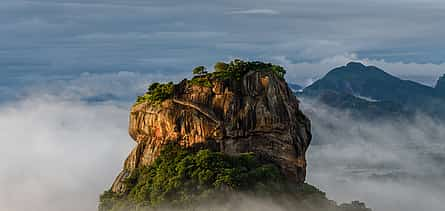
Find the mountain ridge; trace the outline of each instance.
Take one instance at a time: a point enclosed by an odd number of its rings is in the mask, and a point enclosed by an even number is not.
[[[441,96],[445,98],[445,74],[439,78],[434,88],[436,92],[439,96]]]
[[[387,115],[392,117],[394,113],[399,116],[413,115],[418,112],[424,113],[442,118],[445,117],[445,109],[436,106],[445,102],[445,94],[444,81],[443,77],[439,79],[436,87],[431,87],[409,80],[404,80],[392,75],[377,67],[373,66],[366,66],[361,63],[355,62],[350,62],[347,65],[332,69],[323,77],[304,89],[300,96],[319,99],[323,102],[334,107],[355,111],[371,117],[374,111],[378,111],[383,117]],[[363,101],[367,99],[373,99],[368,102]],[[325,100],[330,99],[331,101]]]

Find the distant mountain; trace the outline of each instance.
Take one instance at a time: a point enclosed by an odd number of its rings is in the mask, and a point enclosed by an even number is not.
[[[294,92],[299,92],[303,90],[303,87],[297,84],[289,83],[288,82],[288,87]]]
[[[316,97],[327,104],[342,109],[348,109],[364,113],[366,115],[378,113],[382,115],[391,114],[399,114],[414,113],[418,111],[435,115],[442,115],[445,117],[445,101],[445,94],[441,95],[438,93],[445,93],[445,79],[442,77],[438,82],[435,88],[423,85],[413,81],[407,80],[403,80],[384,71],[374,66],[366,66],[360,63],[352,62],[344,66],[333,69],[322,78],[303,90],[302,96],[307,97]]]
[[[356,117],[363,117],[371,119],[382,117],[399,117],[406,116],[411,114],[411,112],[405,108],[399,103],[390,101],[374,101],[363,98],[358,97],[348,94],[337,92],[330,91],[326,91],[321,94],[317,99],[329,106],[342,110],[349,110],[350,114]]]
[[[435,88],[436,92],[437,95],[442,97],[445,98],[445,75],[442,75],[444,76],[440,77],[436,84]]]
[[[434,94],[434,89],[430,87],[411,81],[401,79],[391,75],[376,67],[372,66],[366,66],[360,63],[351,62],[345,66],[337,68],[331,71],[324,77],[303,90],[309,94],[314,92],[317,93],[321,91],[329,90],[367,98],[377,101],[397,101],[403,103],[411,102],[428,97],[432,97]]]

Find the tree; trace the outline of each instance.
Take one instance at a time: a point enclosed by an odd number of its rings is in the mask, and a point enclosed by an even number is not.
[[[192,72],[193,74],[198,75],[204,75],[208,73],[206,70],[207,69],[203,66],[199,66],[195,68],[194,68]]]
[[[282,67],[278,65],[272,65],[271,70],[276,73],[279,77],[284,78],[285,74],[286,74],[286,70]]]
[[[148,87],[148,92],[151,93],[155,91],[161,84],[157,82],[153,83]]]
[[[227,70],[229,65],[223,62],[217,62],[214,66],[215,71],[218,72],[222,72]]]

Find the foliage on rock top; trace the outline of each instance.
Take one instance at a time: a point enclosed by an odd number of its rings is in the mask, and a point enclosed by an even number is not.
[[[286,72],[283,67],[269,63],[265,63],[256,61],[244,61],[236,59],[227,64],[223,62],[217,62],[214,67],[214,72],[210,73],[206,71],[207,69],[203,66],[199,66],[193,69],[192,73],[196,76],[189,80],[188,79],[188,83],[192,85],[196,85],[206,87],[213,87],[212,80],[240,80],[244,75],[250,71],[271,71],[279,77],[283,79]],[[148,102],[154,104],[158,104],[165,100],[173,97],[174,93],[174,86],[173,82],[165,83],[164,84],[155,82],[149,86],[147,92],[143,95],[138,97],[136,103]]]
[[[137,101],[136,103],[147,102],[154,104],[158,104],[164,100],[168,99],[172,97],[173,97],[174,90],[174,86],[173,82],[165,83],[166,84],[159,83],[155,83],[151,84],[148,88],[147,92],[142,96],[138,96]]]
[[[204,66],[199,66],[194,68],[192,72],[196,75],[193,79],[189,80],[189,84],[198,85],[206,87],[212,87],[211,81],[212,79],[221,80],[241,80],[242,77],[250,71],[268,71],[272,72],[278,76],[283,79],[286,72],[284,68],[280,66],[269,63],[265,63],[256,61],[245,61],[236,59],[228,63],[218,62],[214,65],[214,72],[209,73]]]

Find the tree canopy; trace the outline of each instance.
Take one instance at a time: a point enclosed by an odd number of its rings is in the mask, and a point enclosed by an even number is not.
[[[195,67],[192,71],[193,74],[198,75],[203,75],[209,73],[206,71],[206,67],[202,66],[197,66],[199,67]]]

